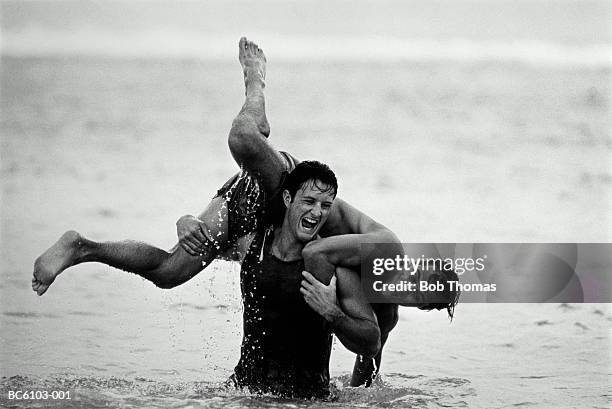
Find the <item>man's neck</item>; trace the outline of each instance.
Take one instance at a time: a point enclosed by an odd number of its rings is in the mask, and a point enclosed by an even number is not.
[[[272,245],[272,254],[282,261],[293,261],[302,259],[302,251],[305,245],[305,244],[297,240],[294,235],[290,233],[289,229],[277,228],[275,232],[274,239]]]

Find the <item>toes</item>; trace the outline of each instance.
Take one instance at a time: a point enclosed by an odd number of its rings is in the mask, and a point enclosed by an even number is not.
[[[240,53],[245,53],[252,56],[260,56],[265,62],[265,56],[262,49],[259,48],[257,44],[249,40],[245,37],[241,37],[239,44],[239,49]]]

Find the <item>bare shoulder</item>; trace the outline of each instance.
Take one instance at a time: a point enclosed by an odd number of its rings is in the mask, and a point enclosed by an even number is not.
[[[340,198],[336,198],[332,207],[328,220],[321,230],[322,236],[331,236],[345,234],[364,234],[379,228],[384,227],[378,223],[361,211]]]

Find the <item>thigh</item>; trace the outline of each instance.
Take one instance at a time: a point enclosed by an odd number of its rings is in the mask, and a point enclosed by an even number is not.
[[[287,168],[285,160],[280,152],[274,148],[267,138],[262,136],[258,137],[253,137],[250,141],[249,148],[245,153],[232,151],[232,155],[237,164],[257,177],[260,181],[267,195],[273,195],[279,188],[282,178],[282,174]]]
[[[230,231],[232,229],[231,224],[241,223],[246,225],[245,214],[239,213],[237,209],[234,209],[235,214],[230,214],[230,200],[238,201],[243,198],[228,196],[224,193],[232,188],[232,180],[237,180],[240,176],[230,179],[230,181],[218,193],[211,201],[205,210],[198,215],[198,219],[202,220],[206,226],[210,237],[213,241],[213,245],[217,251],[208,250],[208,255],[203,257],[202,261],[208,264],[215,258],[231,261],[241,262],[249,246],[253,236],[252,232],[237,233],[233,235]],[[251,192],[240,191],[236,194],[248,197]],[[255,225],[251,226],[245,226],[246,230],[254,230]],[[238,228],[233,227],[235,231]]]
[[[207,264],[211,262],[215,257],[224,260],[241,262],[248,247],[246,243],[246,237],[232,237],[230,241],[230,217],[236,217],[237,215],[230,216],[228,199],[222,195],[213,198],[205,210],[197,216],[203,221],[213,242],[212,244],[215,248],[214,257],[212,257],[213,251],[209,249],[208,254],[201,260]]]
[[[228,204],[226,198],[219,196],[215,196],[207,206],[205,210],[200,213],[197,217],[204,222],[206,226],[211,238],[215,244],[226,244],[228,239]]]
[[[228,232],[227,202],[221,197],[218,196],[213,198],[204,211],[199,214],[198,218],[203,221],[212,240],[206,247],[201,256],[194,256],[188,253],[177,243],[169,252],[170,254],[160,268],[164,274],[174,277],[175,283],[180,284],[190,279],[201,271],[206,267],[216,258],[229,251],[230,247],[227,242]]]

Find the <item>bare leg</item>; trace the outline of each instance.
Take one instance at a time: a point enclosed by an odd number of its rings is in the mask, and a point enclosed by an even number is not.
[[[75,231],[67,232],[35,261],[32,283],[32,288],[40,295],[44,294],[59,274],[69,267],[85,262],[100,262],[141,276],[164,288],[170,288],[189,280],[219,255],[218,249],[225,246],[228,239],[227,210],[222,199],[217,197],[199,218],[205,222],[212,237],[216,239],[217,245],[211,248],[201,257],[191,256],[178,245],[168,252],[142,242],[128,241],[99,243],[87,239]],[[264,182],[264,190],[271,192],[279,186],[281,173],[284,168],[284,161],[281,155],[265,140],[269,134],[269,127],[265,114],[265,101],[263,93],[266,67],[266,60],[262,50],[252,43],[243,38],[240,42],[239,59],[243,69],[246,91],[246,99],[242,109],[233,123],[229,138],[233,156],[239,164],[259,176]],[[239,242],[238,246],[246,247],[244,243]]]
[[[269,194],[273,193],[278,189],[282,172],[285,168],[284,160],[279,152],[273,148],[267,139],[271,130],[266,117],[264,92],[265,84],[266,60],[263,50],[259,49],[257,45],[243,37],[239,43],[239,59],[244,75],[246,99],[241,110],[233,122],[228,139],[230,150],[236,162],[250,172],[257,176],[262,183],[265,191]]]
[[[177,245],[169,252],[163,250],[145,243],[135,241],[105,242],[99,243],[87,239],[75,231],[69,231],[63,234],[59,240],[39,257],[35,260],[32,287],[39,295],[43,295],[59,274],[69,267],[86,262],[98,262],[139,275],[161,288],[171,288],[187,281],[197,274],[219,255],[219,251],[227,240],[227,219],[226,214],[227,208],[223,199],[217,196],[209,205],[199,218],[205,222],[212,236],[217,238],[216,242],[209,246],[200,257],[191,255]]]

